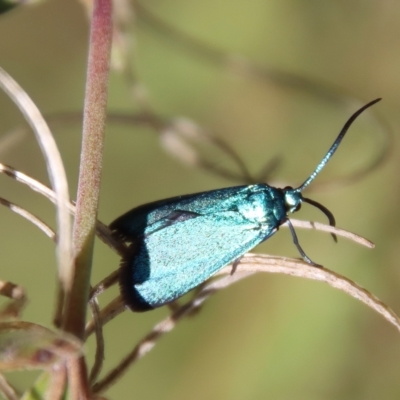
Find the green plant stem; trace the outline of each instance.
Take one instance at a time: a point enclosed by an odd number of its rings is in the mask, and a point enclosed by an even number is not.
[[[66,299],[63,318],[63,328],[79,338],[83,338],[85,324],[87,303],[89,298],[90,280],[96,221],[99,198],[103,151],[106,114],[108,81],[110,60],[112,33],[112,0],[94,0],[90,37],[87,77],[84,110],[81,158],[79,177],[75,219],[73,233],[74,267],[72,285]],[[88,398],[90,392],[85,359],[82,357],[69,362],[69,388],[72,399]]]
[[[84,111],[82,149],[73,237],[74,252],[75,258],[73,284],[66,301],[63,326],[65,330],[73,334],[79,338],[83,338],[87,303],[88,299],[95,228],[99,198],[101,172],[104,142],[108,81],[112,32],[112,7],[111,0],[96,0],[94,3],[91,27]]]

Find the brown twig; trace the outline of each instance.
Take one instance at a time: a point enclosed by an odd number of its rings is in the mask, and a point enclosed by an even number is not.
[[[155,326],[153,330],[141,340],[125,358],[101,380],[94,385],[93,391],[99,393],[105,390],[123,375],[132,364],[149,352],[163,335],[171,331],[182,318],[188,315],[195,309],[201,306],[204,301],[211,295],[256,272],[262,272],[277,273],[322,281],[333,287],[342,291],[359,300],[380,314],[400,331],[400,319],[390,308],[365,289],[345,277],[324,268],[317,268],[299,260],[281,258],[264,255],[246,254],[242,259],[235,275],[230,275],[231,266],[226,267],[218,273],[228,275],[205,286],[192,301],[183,305],[163,321]]]
[[[94,298],[89,301],[89,305],[91,309],[93,318],[95,325],[96,347],[95,360],[89,375],[89,382],[94,383],[98,377],[101,371],[104,361],[105,345],[103,333],[102,325],[100,321],[100,311],[98,303],[96,298]]]

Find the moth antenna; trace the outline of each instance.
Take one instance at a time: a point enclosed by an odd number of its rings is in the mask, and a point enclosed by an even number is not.
[[[306,180],[302,185],[296,189],[297,193],[302,191],[312,182],[325,166],[337,149],[348,130],[357,117],[364,111],[381,100],[381,97],[370,102],[362,107],[351,116],[347,121],[340,132],[338,136],[324,157],[321,161],[317,166],[312,174]]]
[[[303,201],[312,205],[317,208],[324,213],[327,217],[329,221],[329,225],[332,226],[336,226],[335,218],[331,211],[321,204],[311,199],[303,197]],[[337,243],[337,236],[333,233],[331,233],[331,235],[336,243]]]

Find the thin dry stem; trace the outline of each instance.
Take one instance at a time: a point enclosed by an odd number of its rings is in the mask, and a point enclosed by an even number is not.
[[[337,235],[346,238],[355,242],[363,246],[370,248],[374,248],[375,245],[369,240],[351,232],[332,226],[316,222],[298,220],[296,219],[290,219],[293,225],[300,228],[309,229],[313,229]],[[118,279],[118,269],[105,278],[100,282],[94,286],[91,292],[91,297],[97,296],[110,287],[116,283]],[[287,227],[287,224],[283,224],[282,227]]]
[[[0,373],[0,393],[4,396],[6,400],[17,400],[20,398],[19,397],[16,391],[12,386],[6,379],[3,374]]]
[[[18,107],[28,123],[34,131],[36,138],[44,156],[50,180],[56,196],[57,229],[58,241],[57,247],[59,282],[63,289],[63,292],[67,292],[72,283],[72,277],[71,273],[72,261],[71,221],[67,206],[69,199],[68,185],[64,168],[60,154],[52,134],[39,110],[27,94],[4,70],[0,68],[0,85]]]
[[[146,28],[150,28],[151,32],[158,34],[161,40],[168,40],[181,50],[195,56],[220,68],[225,68],[232,72],[244,77],[274,84],[310,94],[328,103],[347,107],[354,109],[366,103],[366,101],[355,98],[352,94],[340,88],[319,80],[312,79],[274,68],[267,64],[261,65],[240,54],[231,53],[191,35],[170,24],[150,10],[145,2],[135,1],[135,10],[138,16],[138,21]],[[393,130],[385,120],[376,112],[372,111],[373,119],[380,127],[385,137],[382,149],[374,159],[364,167],[347,175],[324,182],[318,182],[312,186],[310,191],[314,191],[351,184],[361,179],[380,166],[389,159],[393,148],[392,144],[394,139]],[[263,182],[264,180],[253,179],[248,183],[257,182]],[[262,174],[257,174],[257,178],[262,178]]]
[[[368,305],[382,315],[389,321],[399,327],[397,316],[386,306],[368,292],[346,279],[325,270],[321,270],[297,260],[288,260],[271,257],[265,259],[261,256],[247,254],[241,261],[240,270],[248,268],[249,273],[260,271],[267,272],[278,272],[291,275],[307,277],[310,279],[321,280],[348,293]],[[170,331],[178,320],[200,306],[211,293],[229,285],[234,281],[226,280],[214,282],[213,286],[207,285],[198,295],[194,301],[176,310],[169,319],[158,325],[131,353],[120,365],[102,380],[95,385],[95,390],[99,392],[103,390],[122,374],[130,364],[151,350],[157,340],[165,333]],[[309,229],[317,229],[345,237],[370,248],[374,245],[369,241],[359,236],[328,225],[304,221],[292,220],[293,226]],[[54,193],[43,185],[19,172],[4,166],[0,166],[0,170],[40,192],[50,199],[54,199]],[[100,327],[126,309],[120,296],[108,306],[103,309],[100,314]],[[98,285],[95,294],[99,293],[111,283],[116,282],[117,271]],[[86,328],[86,338],[92,331],[95,324],[91,321]],[[240,274],[234,273],[235,281],[243,278]],[[221,273],[231,272],[231,267],[227,267]],[[75,212],[72,203],[69,207],[70,211]],[[302,270],[299,266],[303,266],[307,271]],[[259,257],[258,262],[254,263],[257,258],[253,257]],[[282,267],[282,263],[286,263],[286,267]],[[263,264],[261,268],[258,264]]]
[[[316,268],[302,261],[287,259],[282,262],[281,258],[276,258],[265,255],[247,254],[241,261],[240,270],[248,272],[258,272],[281,273],[288,275],[306,278],[313,280],[322,281],[333,287],[342,291],[359,300],[380,314],[400,331],[400,320],[396,313],[385,304],[367,290],[363,288],[351,280],[339,274],[324,268]]]
[[[374,244],[368,240],[358,235],[332,226],[313,222],[291,219],[292,224],[297,227],[308,229],[315,229],[326,232],[335,234],[344,237],[369,248],[373,248]],[[100,314],[101,326],[113,319],[120,313],[124,311],[125,307],[120,296],[119,296],[101,310]],[[117,282],[118,278],[118,269],[105,278],[92,289],[91,297],[97,296],[105,290]],[[86,337],[92,333],[95,326],[95,321],[91,320],[86,326]],[[285,223],[283,226],[287,226]],[[240,264],[242,264],[241,260]]]
[[[9,166],[0,163],[0,173],[3,173],[19,182],[24,184],[45,197],[55,204],[56,199],[55,194],[50,188],[29,176]],[[121,243],[120,241],[115,239],[108,227],[99,221],[96,222],[96,234],[100,239],[117,253],[122,256],[126,251],[126,246]],[[67,205],[68,210],[73,216],[75,213],[75,205],[70,202]]]
[[[222,177],[242,181],[240,182],[255,183],[244,161],[235,150],[222,140],[215,136],[205,129],[196,124],[191,119],[179,117],[173,120],[160,131],[160,140],[164,147],[168,151],[184,163],[191,166],[197,166],[215,173]],[[202,157],[197,151],[189,142],[189,140],[197,142],[206,142],[214,146],[235,163],[239,170],[238,174],[208,161]]]
[[[22,286],[12,283],[12,282],[0,280],[0,295],[7,297],[14,300],[19,300],[25,297],[25,292]]]
[[[356,234],[340,229],[336,227],[320,223],[314,222],[291,219],[293,226],[306,229],[314,229],[346,238],[368,248],[373,248],[374,244],[370,241]],[[120,313],[124,311],[125,307],[119,295],[119,297],[115,299],[107,306],[102,309],[100,313],[101,325],[105,324],[114,318]],[[116,270],[92,288],[91,296],[97,296],[117,282],[119,270]],[[96,322],[92,320],[86,325],[86,337],[92,333]],[[281,226],[287,227],[287,223]],[[226,271],[224,269],[220,271]],[[271,257],[275,259],[272,255]],[[242,264],[241,260],[240,264]]]
[[[143,125],[148,126],[155,130],[160,136],[161,145],[174,157],[186,165],[199,168],[234,182],[251,184],[268,181],[272,186],[287,186],[288,182],[271,182],[270,177],[279,165],[282,157],[277,156],[268,161],[256,174],[250,174],[247,168],[243,169],[243,160],[228,144],[192,121],[181,117],[173,119],[172,121],[185,122],[186,126],[182,125],[186,130],[182,131],[175,130],[174,123],[154,113],[127,114],[111,112],[107,116],[109,123]],[[393,130],[384,119],[374,111],[370,111],[372,117],[385,136],[381,152],[365,166],[346,175],[320,182],[316,182],[308,189],[308,193],[324,191],[355,183],[380,166],[389,158],[393,147]],[[196,141],[205,140],[220,150],[236,165],[238,172],[213,163],[204,158],[194,146],[188,142],[189,138]],[[52,122],[75,123],[80,120],[81,112],[66,112],[47,115],[47,119]],[[191,137],[192,130],[191,125],[198,130],[197,134],[206,136]],[[185,142],[182,138],[187,135]],[[362,104],[358,100],[356,104]]]
[[[110,321],[120,314],[126,310],[126,306],[121,296],[119,295],[106,306],[100,310],[99,317],[98,315],[99,320],[97,322],[94,318],[86,324],[85,335],[86,339],[94,332],[98,325],[103,326]]]
[[[52,367],[51,371],[49,371],[49,382],[45,397],[45,400],[60,400],[64,399],[65,394],[65,390],[67,382],[67,371],[65,365],[60,363]]]
[[[160,323],[136,345],[134,349],[109,373],[101,380],[94,385],[93,391],[97,393],[104,391],[121,377],[133,363],[137,361],[150,351],[164,334],[170,332],[183,317],[189,315],[197,308],[211,295],[256,272],[280,273],[324,282],[335,288],[340,290],[359,300],[380,314],[400,331],[400,319],[389,307],[365,289],[345,277],[324,268],[317,268],[302,261],[291,259],[285,259],[264,255],[246,254],[242,259],[235,274],[226,276],[207,285],[199,292],[193,300],[177,309],[173,314]],[[226,266],[219,274],[230,274],[232,266]]]
[[[11,301],[4,305],[0,310],[0,320],[5,320],[11,318],[16,318],[20,315],[22,310],[26,304],[27,300],[24,289],[20,286],[8,281],[4,281],[0,280],[0,295],[11,299]]]
[[[210,132],[187,118],[181,118],[167,119],[149,110],[148,111],[136,114],[131,114],[112,112],[107,114],[108,123],[121,124],[131,124],[147,126],[153,129],[160,136],[160,142],[164,149],[180,161],[189,166],[200,168],[232,181],[243,183],[254,183],[255,179],[251,175],[246,166],[243,160],[235,150],[227,143],[220,139]],[[196,142],[206,142],[213,146],[237,166],[238,172],[232,171],[207,160],[200,153],[189,141],[189,139]],[[82,114],[79,112],[66,112],[47,115],[48,119],[53,122],[68,123],[78,123]],[[276,163],[273,159],[272,163]]]
[[[119,270],[117,269],[93,287],[91,291],[90,298],[96,297],[97,296],[118,282],[119,272]]]
[[[371,248],[375,247],[374,243],[363,237],[354,233],[332,226],[317,222],[308,221],[304,221],[290,218],[293,226],[305,229],[314,229],[332,234],[346,238],[366,247]],[[288,227],[287,222],[281,226]]]
[[[78,359],[70,360],[67,365],[68,377],[69,399],[74,400],[91,399],[91,394],[89,388],[87,384],[87,380],[81,378],[87,376],[87,371],[85,363],[83,358]]]
[[[239,272],[233,276],[226,277],[221,280],[214,282],[208,285],[198,294],[194,300],[180,307],[168,317],[160,323],[156,325],[154,329],[140,341],[128,355],[109,373],[101,380],[93,386],[93,393],[99,393],[104,391],[123,375],[131,365],[152,350],[158,340],[165,334],[171,331],[176,325],[178,321],[192,312],[195,308],[200,307],[205,300],[212,294],[219,289],[224,280],[228,278],[232,283],[242,279],[252,274],[253,273],[243,273]]]
[[[99,306],[96,298],[89,300],[89,306],[90,306],[95,324],[96,348],[95,360],[94,364],[90,373],[89,380],[90,383],[94,383],[98,377],[101,371],[103,365],[104,359],[105,346],[102,326],[100,320],[100,313]]]
[[[50,227],[37,217],[31,213],[19,206],[1,197],[0,198],[0,204],[1,204],[7,207],[12,211],[20,215],[29,221],[37,227],[51,239],[55,242],[56,236],[54,231]]]

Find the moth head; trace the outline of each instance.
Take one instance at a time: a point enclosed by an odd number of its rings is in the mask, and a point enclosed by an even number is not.
[[[300,210],[303,199],[301,192],[288,186],[283,189],[285,207],[287,211],[292,213],[296,212]]]

